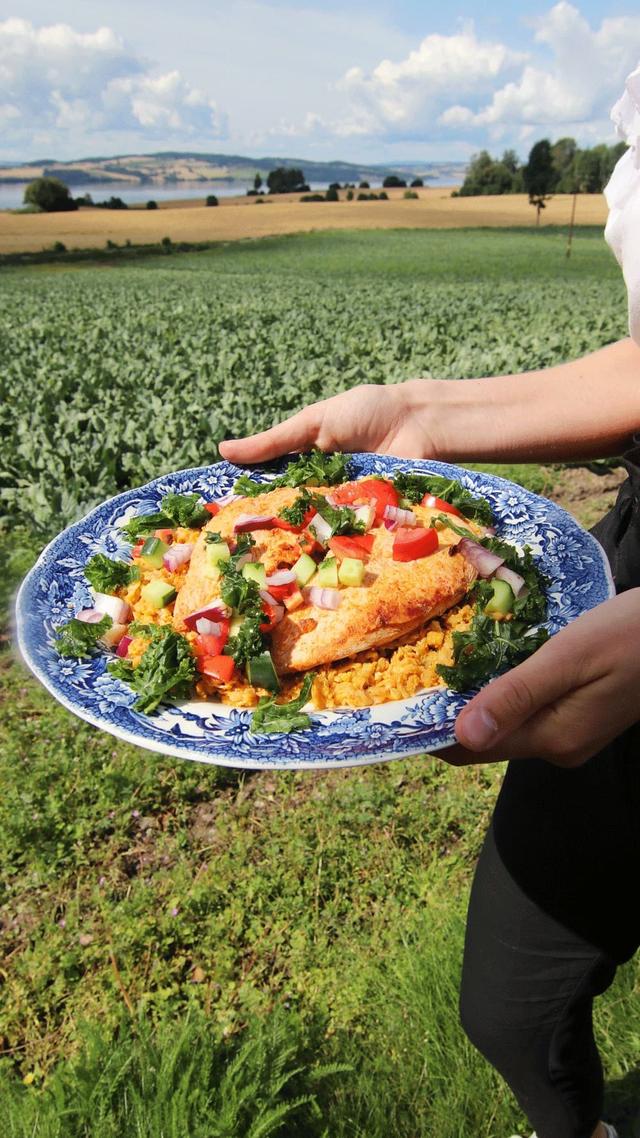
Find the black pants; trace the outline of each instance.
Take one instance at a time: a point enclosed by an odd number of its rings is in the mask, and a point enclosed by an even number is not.
[[[603,1074],[592,1031],[592,1001],[611,984],[617,965],[632,956],[640,941],[640,727],[639,723],[575,771],[534,759],[510,762],[480,859],[471,895],[463,969],[461,1012],[463,1025],[472,1041],[510,1085],[539,1138],[589,1138],[602,1114]],[[615,508],[594,531],[609,556],[618,592],[640,586],[640,446],[624,456],[630,477],[622,488]]]

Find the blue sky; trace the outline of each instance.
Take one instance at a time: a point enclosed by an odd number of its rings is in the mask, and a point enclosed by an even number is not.
[[[640,62],[640,12],[637,5],[593,0],[559,0],[532,10],[505,0],[426,3],[415,0],[358,0],[297,3],[293,0],[183,0],[166,4],[151,0],[56,0],[54,22],[49,0],[2,0],[0,19],[0,159],[9,160],[178,149],[368,161],[421,160],[465,160],[483,146],[496,154],[511,146],[524,156],[536,138],[571,134],[584,144],[614,139],[608,111],[622,91],[625,77]]]

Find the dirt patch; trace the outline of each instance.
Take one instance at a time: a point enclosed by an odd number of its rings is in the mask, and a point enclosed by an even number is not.
[[[553,471],[553,486],[548,492],[548,497],[559,504],[573,516],[584,528],[589,529],[614,506],[619,487],[626,478],[626,471],[622,466],[593,468],[581,466],[557,468]]]

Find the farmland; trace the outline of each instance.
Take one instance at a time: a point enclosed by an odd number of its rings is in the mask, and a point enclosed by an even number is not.
[[[201,201],[163,203],[158,210],[132,209],[122,211],[83,209],[74,213],[34,214],[0,212],[0,254],[47,249],[58,240],[68,248],[103,248],[107,242],[141,244],[159,243],[165,236],[176,242],[230,241],[310,231],[391,229],[535,226],[535,212],[525,195],[453,198],[447,188],[428,188],[418,191],[418,200],[404,200],[402,190],[389,190],[389,201],[369,201],[301,203],[298,195],[277,195],[272,199],[239,198],[221,199],[218,208],[205,208]],[[602,226],[606,219],[606,204],[602,195],[578,195],[577,218],[578,224]],[[573,198],[569,195],[557,195],[549,201],[542,215],[542,225],[568,226]]]
[[[240,775],[159,758],[102,735],[58,707],[5,650],[1,658],[3,712],[0,733],[0,858],[3,868],[0,1018],[0,1102],[10,1138],[127,1138],[248,1136],[261,1110],[264,1134],[342,1138],[500,1138],[526,1126],[511,1097],[464,1040],[456,1018],[456,993],[468,883],[502,772],[494,767],[457,770],[425,757],[354,771]],[[452,232],[409,229],[391,232],[329,232],[236,243],[197,254],[140,259],[132,266],[58,266],[5,270],[1,279],[0,391],[3,588],[7,597],[44,542],[97,501],[165,471],[215,460],[221,438],[261,428],[312,400],[363,382],[390,383],[415,375],[452,377],[519,371],[570,358],[625,334],[624,285],[598,230],[581,230],[567,262],[564,235],[551,229]],[[606,1056],[612,1117],[630,1115],[639,1049],[638,967],[631,963],[598,1008],[598,1033]],[[569,492],[572,471],[514,466],[501,472],[561,498]],[[580,470],[580,486],[609,500],[617,482]]]

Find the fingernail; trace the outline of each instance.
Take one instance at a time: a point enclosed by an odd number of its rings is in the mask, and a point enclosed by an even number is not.
[[[484,708],[471,709],[465,717],[461,726],[462,743],[470,748],[481,750],[488,748],[494,740],[498,731],[498,725],[492,714]]]

